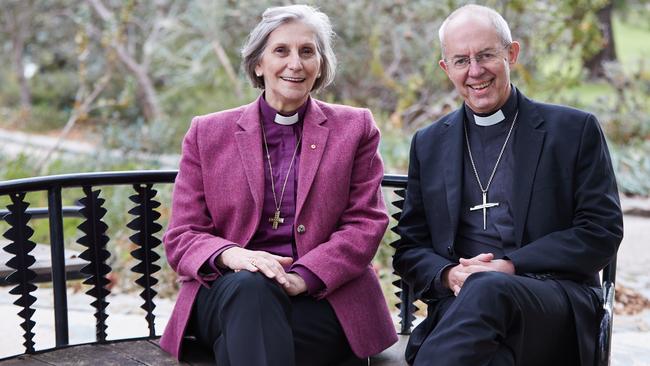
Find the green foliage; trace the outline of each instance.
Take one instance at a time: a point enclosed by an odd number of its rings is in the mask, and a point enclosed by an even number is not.
[[[3,154],[0,157],[0,176],[4,180],[8,180],[24,178],[29,176],[34,173],[30,166],[31,159],[28,155],[24,154],[18,154],[17,156],[13,157]]]
[[[622,193],[650,196],[650,144],[650,72],[644,68],[629,75],[625,74],[619,65],[611,64],[607,69],[607,78],[611,86],[615,89],[615,93],[607,94],[599,98],[592,106],[594,113],[598,116],[609,139],[613,162],[617,176],[620,190]]]
[[[627,145],[616,145],[610,146],[614,167],[617,173],[617,178],[619,190],[628,194],[646,196],[650,195],[650,157],[650,141],[637,142]]]
[[[48,122],[59,127],[103,76],[110,75],[110,82],[87,114],[80,117],[97,133],[107,136],[111,146],[142,140],[146,151],[178,151],[177,146],[192,116],[233,107],[250,101],[260,92],[251,88],[239,68],[239,49],[265,7],[283,4],[278,1],[234,1],[227,0],[178,2],[167,0],[157,2],[115,1],[104,0],[104,4],[113,17],[110,22],[104,21],[89,3],[80,3],[73,7],[69,0],[35,1],[33,8],[18,8],[18,2],[10,2],[17,12],[30,11],[35,23],[48,32],[33,30],[27,50],[28,58],[40,67],[31,82],[35,105],[47,101],[37,108],[35,128],[40,129],[44,115],[52,115],[57,120]],[[335,84],[317,97],[330,101],[368,107],[380,117],[377,121],[382,129],[406,136],[447,112],[458,100],[444,74],[436,65],[440,55],[437,31],[445,15],[467,1],[453,0],[444,2],[418,1],[361,0],[352,2],[308,2],[319,7],[330,16],[338,36],[335,47],[340,63]],[[552,101],[565,90],[579,87],[584,81],[582,62],[602,48],[603,39],[595,13],[609,2],[605,0],[537,1],[533,0],[502,1],[491,0],[483,3],[497,9],[509,20],[514,37],[522,42],[522,53],[513,80],[529,95]],[[145,119],[141,83],[128,64],[123,61],[114,45],[125,44],[133,62],[143,67],[153,84],[162,114],[153,120]],[[625,19],[637,19],[644,8],[642,2],[626,1],[615,4]],[[15,83],[9,94],[15,104],[17,92]],[[226,54],[226,60],[219,56],[219,47]],[[156,137],[146,141],[156,129]],[[7,97],[0,93],[0,101]]]
[[[0,92],[0,106],[8,107],[13,109],[19,104],[20,100],[19,94],[20,92],[18,83],[14,74],[5,69],[0,68],[0,82],[2,85],[2,92]]]

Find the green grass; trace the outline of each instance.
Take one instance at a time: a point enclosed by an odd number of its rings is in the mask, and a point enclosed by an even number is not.
[[[637,25],[623,22],[619,17],[615,17],[613,22],[615,43],[617,56],[625,71],[637,71],[641,60],[647,60],[650,56],[650,28],[643,28]]]
[[[614,88],[609,83],[599,81],[597,82],[587,82],[572,88],[567,89],[563,94],[566,99],[575,101],[576,107],[581,107],[594,105],[602,101],[602,99],[609,100],[614,98],[615,92]]]

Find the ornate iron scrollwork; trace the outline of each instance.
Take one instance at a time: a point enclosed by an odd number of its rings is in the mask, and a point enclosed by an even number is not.
[[[397,309],[399,310],[400,326],[400,334],[410,334],[413,322],[415,319],[414,313],[419,309],[412,303],[415,300],[413,292],[407,284],[400,279],[392,282],[393,285],[400,289],[394,294],[400,299],[400,303],[396,304]],[[397,221],[399,221],[403,207],[406,193],[404,189],[400,189],[393,192],[400,198],[390,203],[395,207],[399,210],[391,216]],[[391,247],[396,248],[399,242],[399,238],[390,244]],[[399,235],[397,228],[397,224],[391,228],[391,231]]]
[[[155,330],[154,326],[155,318],[153,311],[155,308],[155,304],[153,300],[157,293],[152,287],[159,281],[152,275],[162,268],[154,263],[161,257],[152,249],[154,249],[162,243],[154,234],[162,230],[162,226],[155,222],[160,218],[161,214],[155,210],[160,206],[159,202],[152,199],[156,196],[157,191],[153,189],[151,184],[145,185],[134,185],[133,187],[137,194],[130,196],[129,199],[137,205],[128,212],[136,217],[126,226],[136,232],[130,238],[132,242],[136,244],[138,248],[132,251],[131,255],[139,261],[137,265],[132,267],[132,271],[143,275],[136,280],[137,284],[144,288],[140,295],[144,302],[141,308],[147,312],[146,318],[149,328],[150,336],[155,336]]]
[[[98,343],[106,341],[107,317],[106,310],[108,303],[106,299],[110,292],[106,287],[111,282],[107,277],[112,268],[106,263],[111,253],[105,248],[110,238],[106,235],[107,225],[101,220],[107,211],[103,206],[105,199],[99,198],[100,190],[93,191],[91,186],[83,186],[85,197],[78,201],[84,206],[80,211],[85,219],[77,228],[85,234],[76,242],[87,248],[79,257],[90,263],[81,269],[82,273],[89,276],[83,283],[93,286],[85,293],[97,299],[90,304],[95,308],[96,328],[96,335]]]
[[[6,264],[9,268],[16,269],[6,278],[6,282],[17,285],[10,290],[10,294],[20,296],[13,304],[24,308],[17,314],[24,320],[20,325],[24,331],[24,345],[27,353],[34,353],[33,328],[36,323],[30,319],[35,311],[32,307],[37,298],[30,294],[38,288],[32,283],[37,275],[30,267],[35,263],[35,257],[29,253],[37,246],[30,238],[35,231],[28,225],[31,215],[26,212],[29,203],[24,201],[25,193],[10,194],[12,204],[6,206],[10,213],[4,218],[11,226],[3,235],[12,242],[3,248],[7,252],[14,255]]]

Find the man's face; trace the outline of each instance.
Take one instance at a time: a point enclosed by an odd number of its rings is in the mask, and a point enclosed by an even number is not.
[[[506,47],[498,36],[494,27],[486,18],[481,18],[461,15],[451,21],[446,28],[444,36],[445,58],[438,63],[445,72],[467,104],[475,113],[490,113],[500,108],[507,100],[510,94],[510,66],[516,62],[519,52],[519,43],[513,42]]]

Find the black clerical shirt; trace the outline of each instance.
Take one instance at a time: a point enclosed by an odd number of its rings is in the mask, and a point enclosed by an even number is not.
[[[466,145],[464,151],[461,211],[460,219],[455,244],[455,249],[460,257],[470,258],[482,253],[494,253],[496,258],[503,258],[506,249],[514,248],[514,221],[512,211],[512,203],[514,163],[513,149],[517,126],[515,125],[507,144],[487,193],[487,202],[500,204],[487,209],[487,227],[483,230],[483,209],[470,211],[471,207],[482,204],[482,194],[473,171]],[[517,99],[516,92],[513,87],[511,94],[505,105],[501,109],[505,117],[504,121],[491,126],[478,126],[474,120],[474,114],[469,107],[465,106],[465,121],[475,164],[484,189],[487,184],[514,118],[517,110]]]
[[[464,147],[461,212],[458,229],[454,245],[457,257],[470,258],[482,253],[493,253],[496,259],[503,258],[509,250],[515,249],[514,221],[512,208],[514,167],[513,147],[517,129],[515,125],[491,184],[488,191],[488,202],[498,202],[499,206],[487,209],[487,228],[483,231],[483,210],[470,211],[471,207],[482,204],[482,194],[473,171],[466,145]],[[501,109],[506,119],[493,126],[480,126],[475,123],[473,111],[465,104],[465,121],[475,163],[482,185],[486,186],[517,110],[517,99],[516,90],[513,85],[509,98]],[[432,290],[438,296],[449,295],[453,293],[442,284],[442,272],[448,267],[444,267],[436,276]]]

